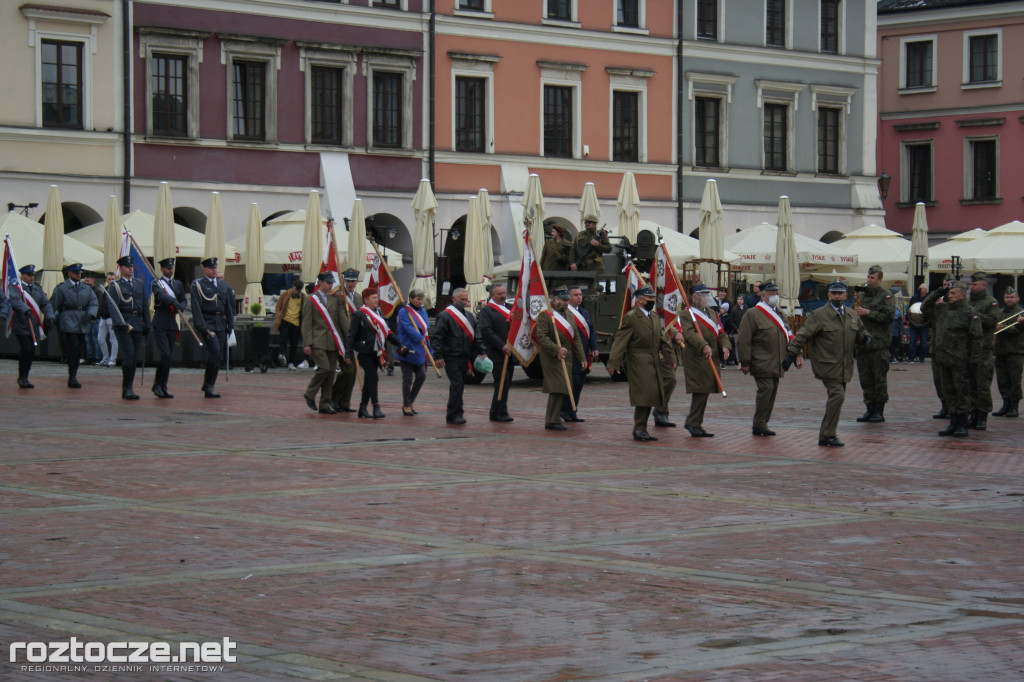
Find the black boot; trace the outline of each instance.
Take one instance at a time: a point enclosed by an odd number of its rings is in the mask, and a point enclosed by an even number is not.
[[[205,369],[204,378],[202,389],[206,398],[221,398],[220,394],[216,393],[215,388],[216,379],[218,372],[218,368],[209,366]]]
[[[977,417],[977,410],[971,410],[966,419],[965,428],[974,428],[976,423]]]
[[[943,403],[939,412],[933,415],[933,419],[949,419],[949,412],[947,406]]]
[[[939,431],[938,434],[940,436],[952,436],[957,429],[957,423],[958,419],[956,415],[950,417],[949,423],[945,429]]]
[[[677,425],[668,419],[668,414],[657,410],[653,410],[654,425],[658,427],[674,427]]]
[[[856,419],[857,422],[864,423],[869,422],[871,418],[875,411],[875,403],[866,403],[866,409],[865,413]]]
[[[125,400],[139,400],[139,396],[133,392],[131,384],[123,384],[122,391],[122,398]]]
[[[974,412],[975,422],[972,428],[976,430],[983,431],[987,430],[987,419],[988,413],[985,411],[977,410]]]
[[[1005,416],[1008,410],[1009,402],[1004,400],[1002,405],[1000,409],[991,413],[991,416],[1000,417]]]
[[[358,418],[363,418],[372,419],[373,417],[367,410],[367,402],[361,402],[358,409]]]
[[[67,384],[69,388],[77,389],[82,387],[82,385],[77,379],[77,373],[73,373],[75,374],[70,374],[68,380],[68,384]]]
[[[372,419],[381,419],[385,418],[385,415],[380,408],[379,404],[375,403],[373,405]]]
[[[953,437],[963,438],[968,437],[969,433],[967,423],[968,425],[968,415],[964,414],[956,416],[954,420],[955,427],[952,433]]]
[[[1019,417],[1018,406],[1018,401],[1012,401],[1008,403],[1008,409],[1004,416],[1008,418],[1015,418]]]
[[[877,403],[874,405],[875,409],[871,415],[868,420],[871,423],[878,423],[885,422],[884,411],[885,403]]]

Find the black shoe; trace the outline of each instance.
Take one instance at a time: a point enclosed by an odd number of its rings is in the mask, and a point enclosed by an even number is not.
[[[333,401],[329,401],[329,406],[337,412],[340,412],[341,410],[339,403],[336,402],[332,400]]]
[[[676,427],[675,423],[668,420],[667,415],[668,414],[656,412],[654,414],[654,426],[659,427]]]
[[[976,423],[977,417],[977,411],[972,410],[967,417],[966,425],[965,423],[966,428],[974,428]]]
[[[216,398],[221,398],[220,394],[216,393],[213,385],[207,385],[203,386],[204,397],[213,399]]]
[[[938,413],[934,414],[932,417],[934,419],[946,419],[950,418],[949,412],[947,406],[943,405]]]
[[[958,421],[956,416],[951,416],[949,422],[949,423],[945,429],[938,431],[938,436],[952,436],[958,427],[957,421]]]
[[[374,417],[367,411],[367,405],[361,403],[358,409],[358,418],[372,419]]]
[[[823,438],[825,439],[819,439],[818,445],[826,447],[844,447],[844,443],[841,442],[837,437],[833,436],[834,437]]]
[[[714,437],[714,434],[708,432],[699,426],[695,427],[691,426],[685,426],[686,430],[690,433],[692,437]]]
[[[875,405],[872,403],[866,403],[867,408],[864,414],[856,418],[856,422],[865,423],[870,421],[875,412]]]
[[[875,404],[875,410],[871,415],[868,420],[869,423],[880,423],[885,422],[884,413],[884,402],[879,404]]]
[[[20,388],[34,388],[34,385],[30,383],[26,377],[18,377],[17,383]]]
[[[161,385],[163,393],[162,398],[169,399],[173,399],[174,397],[173,395],[168,392],[166,384]]]
[[[652,436],[645,430],[634,430],[632,433],[634,440],[647,442],[659,440],[656,437]]]
[[[412,412],[411,408],[404,406],[402,408],[402,415],[405,416],[414,416],[413,412]]]
[[[413,408],[411,408],[411,413],[414,415],[418,415],[419,413],[418,411]]]
[[[752,434],[755,436],[775,436],[777,433],[767,428],[754,427],[752,430]]]
[[[313,411],[317,411],[317,407],[316,403],[314,399],[308,396],[304,395],[303,397],[307,406]]]
[[[1019,402],[1015,401],[1010,404],[1008,409],[1004,416],[1008,418],[1019,418],[1018,403]]]
[[[335,408],[336,412],[343,413],[354,413],[358,411],[354,408],[346,407],[340,407],[340,406]]]
[[[568,430],[567,426],[563,423],[554,423],[552,424],[545,424],[545,429],[552,430],[560,431],[564,431]]]
[[[983,431],[987,430],[987,412],[979,410],[975,414],[975,422],[972,428],[976,430]]]
[[[76,377],[69,377],[67,384],[69,388],[78,389],[82,387],[82,384],[78,381]]]
[[[332,415],[338,412],[328,405],[323,406],[318,411],[319,414],[325,414]]]
[[[1008,402],[1004,401],[1000,409],[991,413],[991,416],[998,417],[1002,417],[1007,413],[1008,409]]]
[[[467,423],[466,419],[460,416],[452,419],[446,419],[446,422],[451,425],[463,425]]]
[[[586,420],[577,416],[573,416],[571,420],[566,420],[575,423],[584,423]]]
[[[139,396],[133,392],[132,388],[127,388],[122,390],[122,398],[125,400],[140,400]]]
[[[162,386],[158,384],[154,384],[151,390],[157,398],[164,398],[164,392]]]
[[[511,416],[507,415],[500,415],[498,416],[494,416],[490,417],[490,421],[497,422],[503,422],[506,423],[515,421]]]
[[[969,436],[968,425],[969,418],[968,415],[957,415],[954,420],[954,430],[952,433],[952,437],[964,438]]]
[[[374,419],[381,419],[385,418],[385,415],[380,408],[379,404],[373,404],[373,408],[372,417]]]

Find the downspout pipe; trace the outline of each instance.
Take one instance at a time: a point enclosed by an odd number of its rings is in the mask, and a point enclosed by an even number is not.
[[[428,31],[429,37],[428,62],[428,86],[429,90],[428,121],[428,177],[433,191],[435,187],[435,155],[436,131],[436,0],[430,0]]]
[[[684,117],[683,108],[685,100],[684,92],[683,49],[683,33],[684,29],[683,14],[683,2],[676,0],[676,32],[677,36],[676,49],[676,91],[677,95],[676,110],[676,122],[677,172],[676,183],[677,205],[677,230],[685,235],[683,221],[683,175],[684,171],[683,154],[684,135],[683,131]]]
[[[132,110],[131,63],[132,48],[133,44],[131,26],[131,0],[122,0],[122,52],[123,132],[123,186],[122,191],[123,213],[130,213],[131,202],[132,152],[131,146],[132,142],[131,133],[132,127],[131,114]]]

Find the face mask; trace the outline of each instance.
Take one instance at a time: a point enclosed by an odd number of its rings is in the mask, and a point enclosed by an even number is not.
[[[780,297],[777,295],[771,295],[768,301],[770,306],[777,307],[780,301]]]
[[[647,311],[651,311],[654,309],[655,305],[655,301],[649,301],[645,302],[644,307]]]
[[[456,300],[457,301],[453,301],[453,306],[454,304],[456,308],[460,310],[465,310],[467,304],[464,302]]]

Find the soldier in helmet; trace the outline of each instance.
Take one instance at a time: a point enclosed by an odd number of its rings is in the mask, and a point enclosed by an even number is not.
[[[217,273],[218,258],[211,257],[201,261],[204,276],[193,281],[191,288],[192,297],[191,306],[194,323],[197,332],[203,340],[207,351],[203,386],[202,389],[206,398],[220,398],[220,394],[216,392],[215,385],[221,362],[228,352],[227,339],[234,326],[234,300],[231,291]]]
[[[801,351],[807,343],[812,341],[810,356],[814,376],[823,382],[828,396],[825,413],[819,432],[819,446],[830,447],[841,447],[845,445],[837,438],[837,428],[841,411],[845,398],[845,389],[853,375],[854,365],[854,351],[859,346],[870,346],[873,339],[864,329],[860,318],[846,309],[847,285],[838,279],[829,285],[828,304],[813,311],[787,347],[787,354],[783,362],[783,369],[787,370],[794,362],[799,369],[802,365]]]
[[[586,215],[583,220],[584,228],[577,234],[574,244],[574,255],[575,261],[570,265],[570,269],[574,271],[579,270],[601,272],[604,267],[602,254],[611,252],[612,248],[608,236],[603,232],[597,232],[597,215]]]
[[[1000,322],[997,326],[994,338],[995,370],[999,392],[1003,400],[1003,406],[991,415],[1015,418],[1019,416],[1018,406],[1022,396],[1022,373],[1024,373],[1024,310],[1021,306],[1019,295],[1013,286],[1005,288],[1003,298],[1004,304],[999,313]]]
[[[891,339],[891,327],[896,313],[892,294],[882,286],[883,272],[880,266],[875,265],[868,268],[867,285],[860,293],[860,306],[853,308],[853,312],[859,316],[866,331],[872,338],[872,344],[861,348],[857,360],[859,378],[863,392],[866,412],[855,421],[873,423],[884,422],[884,408],[888,400],[887,383],[887,376],[889,369],[888,350]]]
[[[922,307],[926,319],[935,323],[935,333],[933,337],[934,361],[938,368],[940,388],[944,405],[949,409],[950,425],[938,433],[941,436],[968,437],[968,418],[972,410],[970,384],[970,362],[979,351],[983,340],[983,332],[979,314],[966,302],[968,287],[965,282],[947,282],[942,289],[936,289],[925,298]],[[943,293],[947,299],[944,305],[936,305]]]
[[[969,287],[968,305],[977,312],[981,321],[984,336],[978,352],[971,359],[970,373],[973,410],[968,420],[968,427],[977,430],[987,430],[987,415],[993,410],[991,387],[994,375],[994,362],[993,353],[995,328],[998,321],[998,303],[995,298],[988,294],[987,272],[976,272],[971,275]]]

